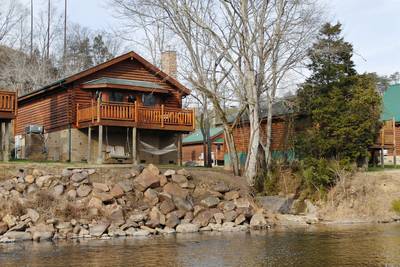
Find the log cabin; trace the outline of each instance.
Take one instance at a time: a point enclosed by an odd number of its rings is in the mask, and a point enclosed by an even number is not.
[[[281,100],[283,101],[278,101],[273,105],[272,112],[272,116],[273,122],[272,122],[271,145],[271,155],[273,159],[284,159],[289,161],[294,159],[294,154],[291,137],[295,130],[294,127],[302,124],[301,119],[297,118],[295,125],[293,122],[294,113],[292,108],[288,104],[291,100]],[[244,170],[247,155],[250,136],[250,127],[247,114],[244,114],[233,130],[234,141],[237,153],[239,158],[240,168]],[[267,137],[266,132],[267,114],[265,109],[261,108],[260,116],[262,117],[260,128],[262,141],[265,143]],[[224,168],[228,170],[231,169],[230,160],[228,152],[226,148],[224,158]]]
[[[15,92],[0,90],[0,149],[1,153],[0,158],[3,161],[7,162],[10,157],[10,141],[13,121],[17,114],[17,97]]]
[[[19,111],[16,123],[16,143],[21,144],[18,149],[19,157],[36,160],[42,160],[105,163],[132,163],[176,164],[181,162],[181,136],[194,130],[195,126],[195,117],[194,110],[182,108],[182,99],[190,94],[189,90],[176,80],[176,53],[173,51],[163,52],[161,70],[136,53],[132,51],[91,68],[55,82],[18,98]]]
[[[199,129],[194,132],[183,138],[182,145],[183,164],[197,165],[198,166],[204,165],[204,156],[203,139],[203,135],[200,129]],[[212,127],[210,129],[211,151],[211,155],[214,166],[224,165],[224,156],[225,152],[224,137],[223,127]]]

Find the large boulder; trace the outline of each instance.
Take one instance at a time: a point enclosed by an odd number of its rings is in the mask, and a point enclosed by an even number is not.
[[[171,180],[176,183],[181,184],[188,182],[187,178],[184,175],[174,174],[172,175],[171,176]]]
[[[219,182],[213,186],[213,189],[218,192],[223,193],[228,192],[230,189],[228,185],[222,181]]]
[[[207,210],[200,211],[197,215],[193,220],[192,223],[200,225],[202,227],[207,226],[210,221],[214,216],[214,214],[218,213],[220,211],[217,209],[205,209]]]
[[[232,191],[226,192],[224,195],[224,199],[229,201],[231,200],[238,199],[240,196],[239,192],[234,190]]]
[[[262,211],[258,211],[260,212],[256,212],[252,217],[250,221],[250,227],[253,228],[260,229],[258,228],[263,228],[267,227],[267,222],[264,216]]]
[[[148,203],[153,206],[157,204],[159,201],[157,191],[153,190],[155,189],[148,188],[145,192],[144,194],[145,200]]]
[[[122,188],[125,193],[127,193],[133,190],[133,186],[132,181],[128,179],[125,179],[123,180],[119,182],[118,181],[118,185]]]
[[[93,182],[92,184],[93,188],[99,191],[106,192],[108,192],[110,190],[108,185],[104,183]]]
[[[36,179],[36,185],[40,188],[45,186],[49,186],[53,177],[50,175],[44,175],[46,176],[41,176]]]
[[[193,207],[191,203],[187,200],[183,198],[179,197],[174,197],[173,200],[174,203],[177,208],[177,209],[187,211],[192,211],[193,209]]]
[[[171,199],[167,199],[163,201],[160,205],[160,211],[165,215],[169,213],[175,209],[175,205]]]
[[[199,230],[199,225],[190,223],[183,223],[185,224],[181,224],[176,227],[176,232],[179,233],[189,233],[198,232]]]
[[[177,173],[175,172],[177,171],[170,169],[164,172],[164,176],[169,177]]]
[[[89,228],[90,235],[94,236],[95,237],[100,237],[107,229],[110,225],[109,223],[105,222],[101,222],[94,225],[91,225]]]
[[[77,172],[72,175],[70,179],[74,182],[78,183],[86,179],[87,177],[88,179],[88,173],[84,171],[80,172]]]
[[[120,185],[116,184],[115,184],[110,191],[110,193],[114,198],[118,198],[122,197],[125,193],[123,189]]]
[[[180,221],[178,217],[175,213],[171,213],[166,216],[167,220],[166,218],[166,226],[172,228],[176,228],[174,227],[180,223]]]
[[[80,185],[76,191],[77,192],[77,196],[80,197],[85,197],[89,195],[89,194],[92,190],[90,186],[83,184],[81,185]]]
[[[32,220],[32,222],[36,223],[39,219],[40,217],[39,213],[35,210],[30,208],[27,209],[27,213],[28,217]]]
[[[178,185],[174,183],[168,183],[163,187],[163,191],[167,193],[172,196],[183,198],[186,198],[188,194],[188,191],[182,188]]]
[[[200,204],[208,208],[215,207],[219,204],[220,201],[219,198],[218,198],[214,196],[210,196],[205,198],[200,201]]]
[[[266,210],[267,210],[272,213],[280,213],[285,214],[290,213],[291,208],[293,203],[293,198],[284,197],[280,196],[261,196],[256,198],[256,199],[261,206]]]
[[[32,235],[28,232],[12,231],[10,231],[6,233],[5,232],[4,237],[7,237],[8,239],[12,239],[16,241],[19,241],[32,240]]]
[[[159,186],[160,186],[160,177],[158,174],[154,174],[155,172],[154,170],[150,170],[147,168],[143,170],[143,171],[138,177],[134,179],[133,183],[135,188],[136,188],[142,192],[146,190],[148,188],[155,188]]]

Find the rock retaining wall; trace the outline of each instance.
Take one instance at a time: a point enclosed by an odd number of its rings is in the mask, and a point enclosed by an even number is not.
[[[93,169],[65,169],[58,173],[35,169],[18,172],[13,178],[0,182],[0,242],[10,242],[22,240],[36,240],[87,238],[106,238],[130,236],[144,236],[155,234],[185,233],[203,231],[240,231],[252,228],[264,228],[269,226],[264,210],[259,208],[250,196],[246,195],[240,190],[220,181],[208,187],[194,182],[189,172],[184,169],[178,170],[168,170],[163,173],[154,164],[144,168],[140,166],[126,170],[117,177],[103,177]]]

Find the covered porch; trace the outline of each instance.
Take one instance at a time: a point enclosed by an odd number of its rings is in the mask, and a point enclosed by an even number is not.
[[[151,129],[141,129],[134,127],[108,126],[101,125],[86,127],[88,128],[76,129],[78,140],[73,140],[73,155],[74,161],[85,161],[89,163],[104,164],[119,164],[123,163],[134,164],[146,164],[150,163],[157,164],[174,164],[181,165],[182,161],[182,132]]]

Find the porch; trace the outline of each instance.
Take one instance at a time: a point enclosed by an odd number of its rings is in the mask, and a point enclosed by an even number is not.
[[[17,99],[16,94],[15,92],[1,91],[0,92],[0,120],[10,120],[15,118],[17,109]]]
[[[143,129],[149,129],[168,130],[184,132],[194,131],[195,127],[195,110],[166,107],[163,105],[151,107],[139,105],[138,103],[117,102],[93,101],[88,104],[77,104],[76,113],[76,124],[77,128],[86,128],[90,126],[96,126],[100,125],[107,126],[112,126],[133,127]]]
[[[12,120],[15,119],[17,111],[17,97],[15,92],[4,91],[0,91],[0,153],[0,160],[8,161],[10,156],[10,139],[12,134],[11,132],[12,124]]]

